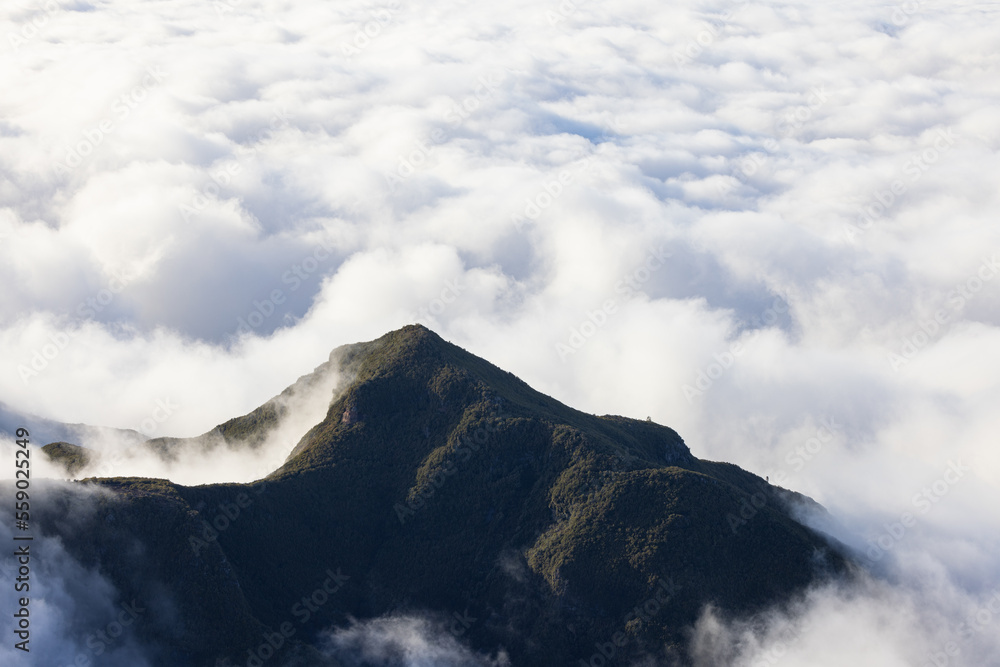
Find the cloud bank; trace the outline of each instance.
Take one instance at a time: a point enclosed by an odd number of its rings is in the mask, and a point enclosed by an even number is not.
[[[88,448],[88,460],[80,469],[71,471],[45,457],[39,457],[35,463],[43,476],[59,478],[122,477],[132,476],[165,478],[180,484],[192,485],[222,482],[249,482],[263,478],[280,467],[305,434],[324,419],[331,404],[353,378],[341,368],[339,355],[335,352],[328,361],[302,377],[280,394],[265,403],[275,416],[274,422],[248,438],[227,437],[216,428],[198,436],[184,439],[160,438],[145,440],[140,433],[81,427],[67,429],[64,439]],[[151,432],[162,422],[168,422],[179,406],[169,401],[158,400],[156,409],[141,428]]]
[[[867,636],[885,665],[931,659],[1000,583],[997,422],[1000,327],[998,193],[997,9],[988,4],[747,2],[506,3],[499,7],[457,1],[288,3],[277,0],[71,3],[54,0],[2,8],[0,136],[0,397],[13,413],[134,430],[145,436],[194,436],[257,406],[315,366],[332,349],[417,320],[576,408],[657,420],[678,429],[698,456],[731,461],[823,502],[839,523],[828,528],[867,557],[880,582],[857,591],[818,591],[790,615],[815,621],[784,662],[852,657],[846,637]],[[701,632],[735,641],[732,655],[751,662],[780,638],[781,614],[762,626],[706,616]],[[986,632],[977,634],[946,664],[990,664]],[[155,420],[163,401],[178,406],[166,421]]]

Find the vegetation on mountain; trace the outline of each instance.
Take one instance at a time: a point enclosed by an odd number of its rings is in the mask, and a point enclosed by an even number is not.
[[[42,451],[50,461],[59,463],[64,467],[70,476],[74,476],[90,463],[92,459],[92,455],[89,449],[69,443],[60,441],[48,444],[42,447]]]
[[[461,638],[483,652],[507,651],[515,665],[577,665],[610,644],[620,665],[644,655],[683,660],[685,633],[706,603],[737,614],[785,600],[818,578],[847,572],[851,565],[840,547],[794,520],[786,509],[789,499],[807,501],[733,465],[696,459],[676,432],[653,422],[582,413],[534,390],[513,375],[445,341],[422,326],[409,326],[371,342],[338,348],[330,358],[351,381],[335,396],[325,417],[302,438],[281,468],[257,483],[184,487],[160,480],[112,479],[86,481],[105,490],[87,533],[67,537],[68,547],[106,572],[128,595],[170,598],[177,626],[148,628],[147,637],[206,666],[223,657],[242,666],[264,635],[290,622],[296,633],[280,661],[316,642],[319,631],[348,621],[405,612],[445,617],[457,612],[476,619]],[[251,439],[282,416],[267,407],[218,427],[226,438]],[[330,572],[342,572],[347,582],[304,617],[300,603],[320,588]],[[130,558],[129,544],[141,544],[143,559]]]

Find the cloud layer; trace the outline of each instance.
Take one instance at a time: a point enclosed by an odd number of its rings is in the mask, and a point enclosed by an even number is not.
[[[885,584],[806,599],[794,617],[812,619],[828,656],[848,656],[841,633],[868,635],[890,665],[939,650],[917,636],[944,641],[1000,584],[1000,455],[995,445],[1000,369],[998,170],[997,8],[984,4],[624,2],[388,2],[289,3],[278,0],[71,3],[54,0],[4,6],[0,116],[0,397],[14,413],[133,429],[147,436],[194,436],[257,406],[321,362],[335,345],[368,339],[416,319],[576,408],[651,418],[678,429],[698,456],[731,461],[814,497],[833,512],[838,537],[866,552]],[[706,616],[704,633],[749,639],[734,653],[752,661],[779,634]],[[154,418],[163,401],[178,406],[165,421]],[[924,632],[930,623],[948,628],[941,636]]]

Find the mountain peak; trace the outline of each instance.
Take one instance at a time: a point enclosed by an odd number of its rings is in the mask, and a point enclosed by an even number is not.
[[[408,351],[431,353],[435,350],[439,350],[441,346],[450,345],[435,332],[423,325],[414,323],[406,325],[398,329],[391,331],[372,341],[378,346],[385,346],[401,352]]]
[[[649,655],[673,660],[705,604],[738,614],[784,599],[823,576],[851,568],[841,548],[794,519],[786,504],[801,498],[733,465],[697,459],[675,431],[650,421],[582,413],[534,390],[515,376],[445,340],[422,325],[410,325],[371,341],[338,347],[323,366],[282,393],[324,392],[325,415],[303,436],[280,469],[253,485],[219,484],[191,487],[133,479],[100,481],[115,495],[113,519],[94,524],[107,548],[108,572],[124,571],[114,558],[136,539],[147,540],[172,558],[151,558],[152,580],[173,581],[183,571],[187,614],[204,619],[205,635],[186,639],[200,654],[237,659],[262,626],[279,627],[313,578],[335,566],[351,576],[336,600],[314,614],[310,632],[348,621],[414,611],[446,615],[463,610],[481,621],[467,635],[477,648],[507,651],[515,665],[574,665],[610,636],[624,637],[623,662]],[[274,428],[282,412],[261,409],[218,427],[223,437],[253,438],[253,429]],[[206,595],[215,608],[239,608],[242,619],[223,628],[198,606]],[[184,550],[200,523],[214,521],[220,511],[232,519],[192,550]],[[667,591],[655,617],[638,623],[630,611],[659,591]],[[153,594],[134,581],[127,583],[137,596]],[[177,527],[169,536],[154,531],[165,524]],[[336,374],[340,385],[316,380]],[[85,543],[66,539],[70,549]]]
[[[448,354],[469,354],[460,348],[446,341],[433,331],[420,324],[411,324],[385,334],[374,340],[343,345],[334,349],[329,356],[329,361],[342,376],[353,378],[360,377],[369,378],[408,367],[414,368],[437,364]]]
[[[344,435],[370,429],[383,430],[386,423],[425,435],[413,443],[421,452],[441,445],[458,424],[472,420],[541,419],[550,424],[563,424],[602,436],[591,445],[606,455],[626,459],[640,458],[657,463],[675,462],[692,458],[689,450],[676,431],[654,423],[615,416],[598,417],[581,412],[535,390],[514,375],[445,340],[423,325],[409,325],[372,341],[338,347],[331,355],[331,361],[348,380],[334,399],[325,419],[306,434],[289,455],[284,467],[275,474],[328,464],[336,458],[331,449]]]

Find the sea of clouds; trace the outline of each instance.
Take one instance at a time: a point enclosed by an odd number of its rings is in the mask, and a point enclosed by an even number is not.
[[[699,457],[731,461],[822,502],[834,519],[808,517],[859,550],[876,577],[865,587],[815,589],[792,607],[749,621],[707,612],[692,636],[693,650],[706,665],[1000,665],[1000,382],[1000,156],[1000,6],[973,2],[624,2],[408,0],[322,2],[277,0],[13,1],[0,8],[0,393],[6,427],[22,415],[135,430],[141,437],[197,435],[266,401],[326,358],[331,349],[418,321],[577,409],[652,419],[676,428]]]

